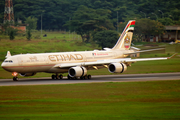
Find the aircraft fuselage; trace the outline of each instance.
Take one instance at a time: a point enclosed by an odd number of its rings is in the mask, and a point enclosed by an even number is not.
[[[93,61],[109,59],[122,58],[124,57],[122,49],[121,51],[108,50],[110,51],[101,50],[103,51],[94,50],[94,51],[75,52],[66,52],[48,53],[29,54],[22,54],[16,55],[9,57],[2,63],[2,67],[6,70],[10,72],[26,73],[37,72],[42,72],[55,73],[55,72],[59,73],[63,73],[68,71],[68,67],[67,69],[65,68],[61,69],[54,67],[55,65],[60,64],[66,63],[66,64],[70,63],[89,62],[93,62]]]

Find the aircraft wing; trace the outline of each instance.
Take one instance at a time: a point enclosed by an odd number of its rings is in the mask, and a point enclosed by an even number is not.
[[[175,54],[170,57],[153,58],[144,58],[134,59],[128,58],[116,59],[100,60],[91,62],[87,62],[73,63],[64,63],[55,65],[54,67],[61,68],[68,68],[76,66],[86,66],[84,67],[89,66],[103,65],[107,65],[111,63],[124,63],[128,65],[129,64],[139,61],[144,61],[159,60],[164,60],[169,59],[175,56],[177,54]]]

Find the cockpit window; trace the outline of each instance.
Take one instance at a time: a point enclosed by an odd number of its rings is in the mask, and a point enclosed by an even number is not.
[[[3,62],[5,62],[8,63],[6,62],[13,63],[13,61],[11,60],[6,60]]]

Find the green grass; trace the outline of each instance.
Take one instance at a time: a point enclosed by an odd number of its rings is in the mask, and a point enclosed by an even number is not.
[[[18,86],[0,87],[0,119],[5,120],[3,119],[10,120],[10,119],[17,120],[29,120],[60,119],[65,120],[63,119],[94,120],[101,120],[99,119],[108,120],[110,119],[115,120],[136,120],[140,119],[147,120],[157,119],[159,120],[180,119],[180,87],[180,81],[160,81],[156,82],[139,82],[117,83],[101,83],[85,84],[63,85],[56,85],[34,86]]]

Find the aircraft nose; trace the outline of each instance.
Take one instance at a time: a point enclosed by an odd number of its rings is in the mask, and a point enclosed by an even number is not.
[[[1,65],[2,68],[5,67],[5,63],[3,62]]]
[[[1,65],[2,68],[4,69],[6,67],[6,63],[3,62]]]
[[[7,65],[4,61],[1,65],[1,67],[5,70],[7,70],[7,67],[6,69]]]
[[[14,71],[14,69],[12,67],[13,64],[9,64],[8,62],[3,62],[1,65],[2,68],[7,71],[10,72]]]

